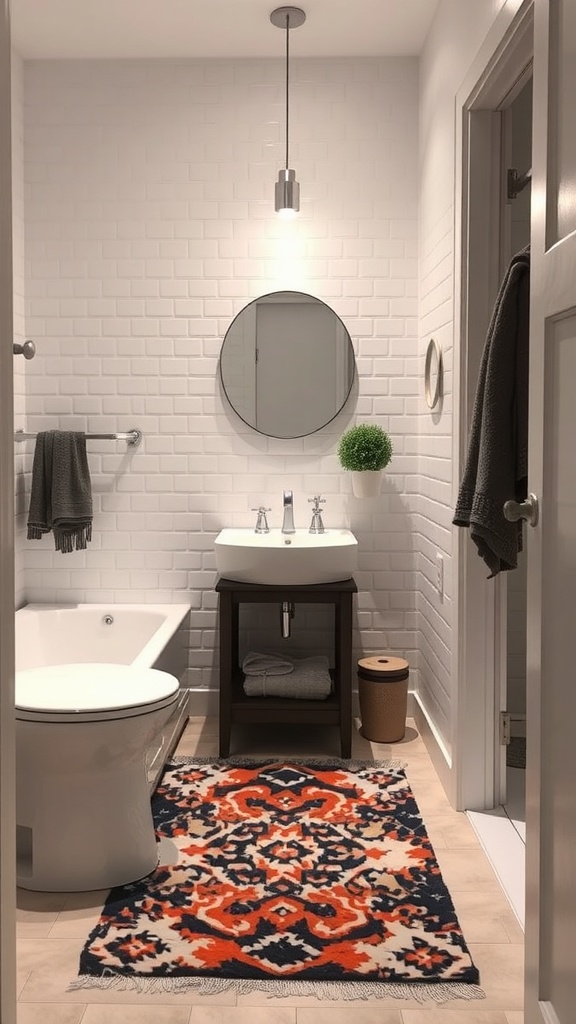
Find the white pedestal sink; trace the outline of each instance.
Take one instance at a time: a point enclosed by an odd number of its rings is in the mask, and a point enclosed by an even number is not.
[[[262,534],[248,528],[224,528],[215,539],[216,566],[220,576],[239,582],[264,585],[305,585],[338,582],[352,576],[357,567],[357,554],[358,542],[349,529],[331,529],[319,534],[312,534],[300,528],[294,534],[285,534],[277,528]]]

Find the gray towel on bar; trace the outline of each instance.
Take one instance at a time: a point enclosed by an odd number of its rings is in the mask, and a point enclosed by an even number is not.
[[[453,523],[458,526],[469,527],[472,539],[490,571],[489,579],[501,571],[516,569],[518,553],[522,548],[522,522],[510,522],[503,516],[503,505],[508,500],[524,501],[527,493],[528,425],[529,293],[530,289],[530,250],[528,246],[512,259],[500,288],[490,323],[479,374],[466,463],[457,501]]]
[[[33,461],[32,482],[28,523],[28,539],[38,539],[53,530],[56,550],[66,553],[86,548],[92,533],[92,505],[91,484],[86,451],[86,435],[82,432],[53,431],[39,432],[37,437]]]

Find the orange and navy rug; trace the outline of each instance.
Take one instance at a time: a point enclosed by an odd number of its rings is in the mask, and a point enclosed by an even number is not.
[[[163,861],[153,873],[138,882],[113,889],[81,954],[79,975],[71,987],[131,988],[143,991],[179,990],[194,987],[203,993],[258,988],[280,995],[312,993],[325,998],[369,998],[392,995],[417,999],[483,998],[477,970],[472,961],[418,809],[403,770],[390,763],[267,761],[198,761],[170,764],[154,797],[153,810]]]

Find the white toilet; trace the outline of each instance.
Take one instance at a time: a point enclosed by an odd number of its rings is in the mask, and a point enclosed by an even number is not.
[[[16,678],[17,830],[17,884],[23,888],[42,891],[77,891],[106,888],[137,880],[157,867],[158,851],[151,811],[146,765],[146,752],[169,718],[180,694],[178,680],[168,673],[153,669],[136,669],[131,666],[99,663],[58,665],[18,672]]]

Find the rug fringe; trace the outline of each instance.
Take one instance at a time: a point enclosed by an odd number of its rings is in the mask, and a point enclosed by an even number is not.
[[[315,768],[343,768],[351,771],[364,768],[376,768],[389,771],[404,770],[407,766],[407,762],[399,758],[394,758],[381,760],[341,759],[328,756],[324,757],[308,757],[304,755],[271,755],[233,756],[225,758],[213,756],[172,755],[164,770],[169,770],[170,766],[177,767],[187,764],[212,764],[216,766],[244,766],[289,763],[299,764]]]
[[[283,998],[313,996],[320,1000],[367,1000],[389,998],[404,1000],[414,1000],[420,1003],[432,1001],[438,1004],[457,999],[469,1001],[486,999],[486,994],[479,985],[456,982],[437,983],[335,982],[316,982],[283,980],[265,981],[238,979],[184,977],[143,977],[120,975],[109,972],[99,977],[84,975],[71,982],[67,991],[95,988],[111,991],[127,991],[147,995],[184,992],[194,989],[201,996],[214,996],[232,990],[241,995],[259,991],[271,997]]]

